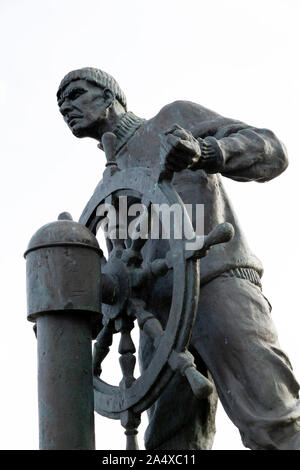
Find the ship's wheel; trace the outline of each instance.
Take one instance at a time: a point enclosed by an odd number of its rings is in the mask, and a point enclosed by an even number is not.
[[[143,261],[143,248],[150,238],[151,222],[147,213],[140,218],[140,225],[148,228],[148,236],[144,232],[144,238],[136,238],[129,244],[118,236],[122,228],[118,223],[110,227],[109,234],[110,251],[107,261],[103,257],[102,278],[102,326],[95,342],[93,355],[95,411],[104,416],[120,420],[127,436],[127,449],[138,449],[136,436],[141,413],[152,405],[176,372],[180,372],[188,381],[195,395],[200,399],[204,398],[212,392],[212,384],[196,369],[193,357],[188,350],[188,346],[199,300],[200,280],[200,258],[204,256],[212,245],[229,241],[234,234],[232,225],[226,223],[219,225],[209,234],[203,238],[201,246],[195,250],[186,250],[186,239],[175,237],[176,216],[170,231],[169,248],[164,259],[157,259],[147,264]],[[154,178],[150,169],[141,167],[122,170],[118,168],[114,155],[115,137],[113,133],[106,133],[102,140],[107,160],[106,169],[100,182],[85,209],[79,222],[85,225],[95,234],[99,225],[107,215],[106,211],[99,212],[99,207],[105,207],[109,204],[119,210],[117,202],[122,194],[140,201],[148,209],[154,204],[179,205],[189,233],[193,233],[193,228],[183,203],[170,181],[170,173],[163,171],[158,180]],[[144,284],[150,280],[164,275],[172,269],[173,280],[172,299],[167,324],[163,327],[154,312],[147,310],[147,305],[140,295]],[[134,378],[135,356],[136,349],[131,336],[131,331],[135,324],[153,341],[154,353],[148,366],[138,378]],[[111,385],[101,379],[101,363],[107,355],[115,333],[120,333],[119,360],[123,377],[118,387]]]

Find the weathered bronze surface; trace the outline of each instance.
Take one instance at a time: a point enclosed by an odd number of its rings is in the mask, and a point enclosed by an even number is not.
[[[39,437],[41,450],[64,450],[94,449],[95,444],[94,429],[94,404],[92,387],[93,379],[91,366],[92,356],[91,346],[93,325],[96,326],[101,314],[101,252],[97,240],[87,228],[71,220],[69,215],[62,213],[58,220],[39,229],[32,238],[26,252],[28,315],[29,321],[37,321],[38,354]]]
[[[202,248],[186,251],[185,238],[177,239],[175,235],[176,218],[169,239],[122,239],[118,236],[122,229],[120,222],[112,230],[118,237],[107,237],[108,259],[101,257],[101,269],[102,321],[93,322],[93,334],[97,335],[93,356],[95,410],[104,416],[120,420],[127,436],[127,449],[137,449],[136,435],[141,412],[148,410],[149,424],[145,437],[146,449],[210,449],[213,443],[216,405],[218,396],[228,415],[240,431],[244,445],[252,449],[300,449],[298,385],[295,379],[288,359],[281,349],[270,314],[270,306],[261,289],[262,263],[251,252],[222,184],[222,176],[241,182],[253,181],[266,182],[281,174],[288,165],[284,146],[270,130],[257,128],[222,116],[199,105],[185,101],[177,101],[166,106],[152,119],[145,120],[128,111],[126,97],[115,80],[108,74],[97,69],[86,68],[71,72],[62,80],[57,95],[60,111],[74,136],[95,138],[106,155],[106,169],[79,221],[95,235],[106,214],[98,214],[100,204],[111,204],[118,210],[120,196],[126,195],[130,204],[140,200],[147,208],[157,204],[179,204],[193,232],[196,226],[195,210],[190,221],[183,204],[204,204],[204,244]],[[109,352],[113,336],[117,332],[121,333],[119,348],[122,379],[118,387],[107,384],[101,378],[101,364]],[[34,318],[37,311],[39,340],[39,318],[53,321],[71,313],[62,306],[63,316],[54,315],[55,307],[38,306],[42,299],[34,299],[28,313]],[[142,376],[135,378],[135,346],[130,336],[135,320],[141,330],[139,356]],[[97,282],[96,269],[82,282],[90,284],[90,308],[84,307],[82,311],[100,311],[100,299],[93,297]],[[51,328],[44,326],[42,345],[51,339]],[[60,436],[53,448],[61,448],[64,437]],[[53,293],[53,304],[60,305],[58,297]],[[86,314],[74,312],[77,318],[87,318]],[[37,268],[42,272],[45,261],[40,261]],[[82,439],[81,448],[92,448]],[[74,258],[81,248],[74,246]],[[28,262],[36,255],[29,251]],[[71,314],[66,321],[71,329]],[[149,233],[151,223],[147,218]]]
[[[95,446],[94,425],[94,404],[92,388],[92,376],[91,363],[92,359],[91,338],[91,321],[88,313],[69,310],[59,312],[44,313],[37,320],[38,358],[38,386],[39,408],[39,444],[40,450],[93,450]]]
[[[101,313],[101,268],[99,262],[102,252],[99,247],[97,240],[87,228],[71,220],[62,219],[41,227],[33,236],[26,251],[28,314],[28,319],[33,322],[41,313],[65,310],[69,309],[90,312],[98,319]]]

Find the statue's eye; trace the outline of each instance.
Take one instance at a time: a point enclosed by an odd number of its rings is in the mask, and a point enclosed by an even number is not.
[[[77,99],[80,95],[84,93],[84,90],[80,90],[76,89],[72,91],[69,95],[69,99],[73,100]]]

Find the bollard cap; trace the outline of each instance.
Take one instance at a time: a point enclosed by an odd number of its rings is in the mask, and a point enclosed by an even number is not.
[[[92,322],[98,322],[101,318],[101,260],[102,252],[99,247],[97,239],[89,229],[83,225],[72,220],[70,214],[64,213],[59,216],[59,220],[45,225],[36,232],[31,239],[26,253],[27,315],[28,321],[35,321],[40,315],[67,312],[87,313]]]
[[[81,224],[72,220],[72,218],[69,213],[64,212],[59,215],[58,220],[47,224],[41,227],[32,237],[24,254],[25,259],[29,252],[31,252],[38,249],[55,246],[79,246],[93,249],[98,251],[101,256],[102,252],[95,236],[88,228]]]

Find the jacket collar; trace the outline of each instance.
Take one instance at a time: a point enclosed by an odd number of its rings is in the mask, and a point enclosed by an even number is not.
[[[146,120],[136,116],[133,112],[130,111],[123,114],[119,121],[117,125],[112,131],[116,135],[117,139],[116,152],[117,154],[120,150],[128,141],[142,124]],[[103,149],[102,142],[97,145],[102,151]]]

